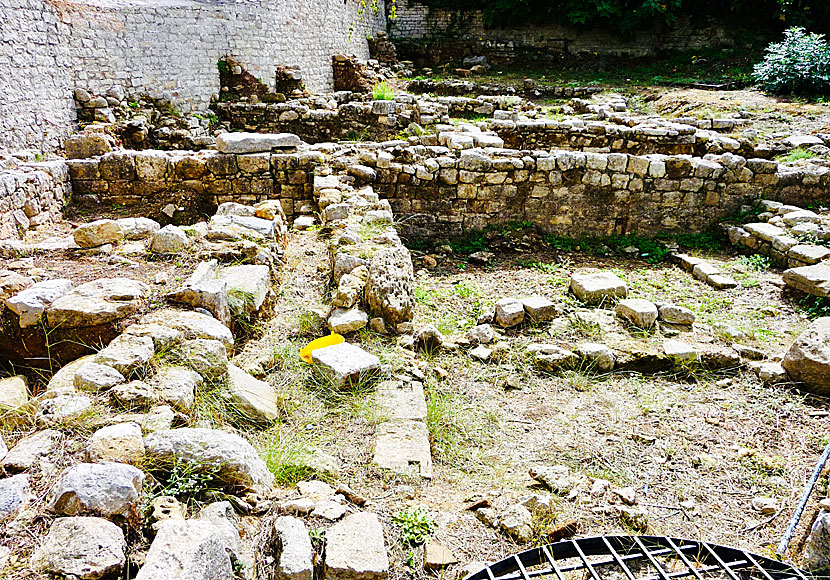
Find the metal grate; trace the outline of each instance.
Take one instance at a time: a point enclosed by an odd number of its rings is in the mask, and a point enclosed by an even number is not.
[[[525,551],[505,559],[469,576],[465,580],[669,580],[692,577],[696,580],[808,580],[807,574],[792,566],[738,549],[702,542],[655,536],[603,536],[562,541]]]

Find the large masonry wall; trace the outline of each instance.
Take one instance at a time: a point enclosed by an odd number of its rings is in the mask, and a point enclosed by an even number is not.
[[[72,90],[79,87],[101,94],[117,85],[127,98],[140,96],[169,97],[181,111],[206,108],[212,95],[219,93],[217,60],[230,55],[266,84],[272,87],[276,65],[298,66],[310,91],[332,88],[331,54],[342,52],[354,53],[361,58],[369,58],[366,36],[385,28],[383,5],[378,16],[368,11],[360,18],[357,0],[254,0],[243,2],[172,0],[100,0],[93,3],[34,0],[0,0],[3,24],[0,33],[0,131],[0,149],[31,148],[52,151],[70,131],[75,118]]]

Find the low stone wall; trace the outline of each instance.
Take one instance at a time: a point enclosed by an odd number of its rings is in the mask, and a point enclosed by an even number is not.
[[[508,221],[530,221],[547,232],[576,237],[634,233],[648,236],[663,232],[689,233],[705,231],[764,195],[770,196],[826,197],[830,181],[830,170],[820,167],[802,174],[787,171],[778,172],[778,163],[762,160],[749,160],[732,154],[712,155],[702,159],[683,156],[604,154],[563,151],[542,152],[490,149],[466,150],[457,155],[441,147],[414,147],[362,155],[361,160],[376,169],[375,189],[390,202],[405,234],[448,236]]]
[[[229,201],[251,204],[264,200],[279,198],[287,216],[301,213],[302,206],[312,201],[314,169],[323,159],[323,155],[315,151],[303,151],[288,153],[227,154],[214,151],[139,151],[124,150],[112,152],[97,158],[68,161],[74,196],[93,195],[102,203],[141,207],[142,216],[157,217],[169,203],[176,207],[176,219],[187,220],[199,215],[211,215],[219,204]]]
[[[44,162],[23,164],[15,168],[0,171],[0,239],[17,238],[27,230],[60,219],[63,206],[70,196],[69,174],[67,164],[63,161]]]
[[[584,121],[580,119],[561,121],[546,119],[521,121],[496,120],[490,123],[488,128],[498,134],[504,141],[507,147],[518,149],[548,149],[557,148],[638,154],[692,154],[701,152],[696,150],[696,129],[692,126],[676,124],[663,127],[630,127],[605,123],[601,121]]]
[[[417,79],[410,82],[407,86],[407,91],[415,94],[426,93],[444,96],[485,95],[504,94],[521,94],[536,98],[568,98],[587,97],[602,91],[602,88],[540,85],[532,80],[524,80],[518,90],[512,86],[503,86],[472,81],[436,81],[429,79]]]

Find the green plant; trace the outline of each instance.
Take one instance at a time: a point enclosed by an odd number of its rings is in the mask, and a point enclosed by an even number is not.
[[[741,264],[745,266],[752,271],[761,272],[768,270],[771,266],[771,260],[767,257],[757,254],[749,256],[741,256],[739,260]]]
[[[422,506],[415,506],[396,512],[393,516],[392,521],[400,530],[402,543],[406,545],[419,544],[423,544],[432,534],[435,528],[435,524],[433,520],[429,515],[428,510]]]
[[[301,430],[290,430],[283,426],[277,426],[264,433],[259,443],[260,453],[275,479],[275,484],[284,487],[292,486],[298,482],[311,477],[317,477],[326,478],[326,474],[317,471],[311,459],[316,449],[313,441]]]
[[[218,489],[217,480],[220,469],[218,465],[203,464],[198,466],[188,462],[175,461],[171,466],[161,466],[152,470],[160,486],[157,495],[170,495],[179,498],[191,498],[212,489]]]
[[[830,316],[830,298],[821,297],[810,295],[806,295],[799,301],[798,306],[800,310],[806,314],[808,318],[813,319]]]
[[[770,44],[767,48],[764,60],[754,67],[753,79],[765,90],[776,94],[794,93],[799,94],[820,94],[830,89],[830,48],[822,34],[808,33],[802,27],[793,27],[784,31],[784,41]]]
[[[480,230],[469,230],[449,243],[454,252],[462,254],[471,254],[480,251],[487,250],[488,246],[484,231]]]
[[[133,109],[138,109],[140,105],[139,104],[137,101],[129,101],[128,104],[129,107]]]
[[[374,84],[372,91],[373,100],[394,100],[394,92],[388,84],[384,81]]]
[[[794,162],[799,160],[810,159],[817,157],[818,155],[810,151],[800,148],[796,148],[787,153],[787,154],[776,157],[776,161],[781,162]]]

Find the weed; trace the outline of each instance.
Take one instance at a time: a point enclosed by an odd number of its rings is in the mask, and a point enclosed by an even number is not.
[[[180,498],[190,498],[201,494],[211,489],[217,489],[216,483],[220,469],[218,465],[201,464],[197,466],[187,462],[181,462],[175,461],[168,471],[156,472],[156,478],[161,484],[160,491],[157,495],[168,495]]]
[[[429,515],[428,510],[422,506],[413,506],[397,512],[393,515],[392,522],[397,525],[400,530],[402,543],[406,545],[421,544],[425,543],[435,530],[435,524],[433,520]]]
[[[388,84],[384,81],[383,81],[374,85],[372,91],[373,100],[394,100],[394,92]]]
[[[775,160],[779,162],[795,162],[801,160],[811,159],[817,157],[817,154],[807,150],[800,148],[795,148],[786,154],[776,157]]]
[[[478,442],[488,422],[493,422],[495,417],[485,415],[467,404],[458,393],[440,388],[433,384],[427,390],[427,424],[432,451],[437,460],[449,462],[461,462],[470,460],[469,448]]]
[[[750,270],[756,272],[763,272],[768,270],[771,266],[771,260],[767,257],[757,254],[749,256],[742,256],[739,258],[739,262]]]
[[[483,230],[469,230],[461,236],[450,242],[450,245],[454,252],[461,254],[472,254],[476,252],[483,251],[488,249],[488,243]]]
[[[806,316],[812,320],[818,318],[830,316],[830,298],[806,295],[798,302],[798,308],[807,315]]]
[[[277,426],[264,433],[258,446],[261,454],[269,470],[274,476],[276,485],[284,487],[292,486],[298,482],[315,476],[325,478],[327,474],[318,472],[310,459],[316,451],[313,440],[300,434],[301,431],[290,432],[285,426]]]

